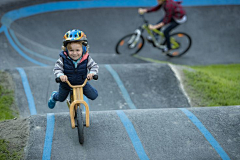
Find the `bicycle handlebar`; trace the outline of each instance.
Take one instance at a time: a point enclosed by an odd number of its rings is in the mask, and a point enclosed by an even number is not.
[[[58,83],[62,82],[60,78],[61,77],[56,77],[58,78],[55,78],[56,83]],[[94,75],[93,78],[94,80],[98,80],[98,75]],[[86,77],[86,79],[87,79],[87,78]],[[88,80],[89,80],[89,79],[88,78]]]

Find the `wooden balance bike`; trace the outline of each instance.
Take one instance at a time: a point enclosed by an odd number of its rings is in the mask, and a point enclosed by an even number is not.
[[[84,101],[83,94],[83,88],[86,84],[88,81],[87,77],[82,85],[70,85],[72,84],[68,81],[65,82],[72,88],[72,89],[69,96],[71,101],[67,100],[67,104],[70,112],[70,116],[71,124],[72,129],[76,128],[77,126],[78,132],[79,143],[82,144],[84,143],[84,127],[88,127],[90,126],[89,119],[89,108],[88,104]],[[84,122],[83,118],[82,107],[80,107],[84,105],[86,112],[85,116],[86,118]],[[94,75],[92,79],[96,80],[98,79],[98,75]],[[59,83],[61,82],[60,78],[56,78],[56,82]]]

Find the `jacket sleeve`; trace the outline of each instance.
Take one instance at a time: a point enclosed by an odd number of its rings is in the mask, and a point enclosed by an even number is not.
[[[147,13],[156,11],[160,9],[162,5],[157,5],[157,6],[147,9]]]
[[[98,74],[98,71],[99,67],[97,63],[89,56],[88,59],[87,68],[89,69],[90,73]]]
[[[56,62],[53,70],[55,77],[61,77],[59,76],[64,75],[63,62],[63,60],[61,56]]]

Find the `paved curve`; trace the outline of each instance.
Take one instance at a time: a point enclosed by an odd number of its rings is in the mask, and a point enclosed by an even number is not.
[[[179,83],[174,73],[167,64],[152,63],[124,55],[119,56],[114,53],[114,47],[119,38],[126,34],[131,33],[141,22],[137,14],[137,6],[151,6],[155,4],[154,0],[132,1],[106,1],[84,1],[66,2],[76,4],[71,8],[80,8],[84,6],[90,6],[94,8],[55,11],[44,13],[48,9],[52,10],[55,6],[66,8],[62,1],[53,5],[41,0],[35,1],[23,0],[19,1],[13,0],[1,0],[0,5],[1,24],[0,31],[1,59],[0,68],[11,73],[15,82],[15,93],[21,116],[26,117],[30,116],[30,136],[26,154],[27,159],[82,159],[227,159],[239,159],[240,137],[239,129],[240,113],[239,106],[183,109],[190,107],[187,99],[180,88]],[[89,101],[91,113],[91,127],[85,130],[86,142],[82,147],[78,144],[76,130],[70,129],[68,113],[64,103],[57,103],[55,110],[49,110],[46,105],[48,98],[52,91],[57,89],[52,72],[52,67],[60,51],[62,34],[74,26],[86,31],[91,47],[91,55],[100,65],[99,81],[90,81],[99,90],[99,98],[95,101]],[[156,49],[147,44],[139,55],[153,60],[166,61],[178,64],[193,65],[222,64],[240,63],[239,49],[240,43],[238,33],[240,28],[239,11],[239,5],[231,5],[205,6],[206,1],[201,1],[200,7],[195,5],[186,0],[186,8],[188,15],[188,22],[176,30],[189,33],[193,39],[193,46],[187,54],[180,58],[169,58],[158,53]],[[158,20],[157,13],[147,15],[148,20],[153,23]],[[230,4],[239,4],[236,0],[228,1],[223,0],[220,2]],[[38,4],[43,6],[32,9],[33,6]],[[41,14],[34,14],[40,10]],[[122,7],[116,7],[117,3]],[[215,18],[220,14],[219,18]]]
[[[116,43],[122,36],[132,32],[141,24],[141,20],[137,14],[137,8],[118,8],[102,8],[84,9],[50,12],[44,13],[18,19],[14,21],[14,17],[2,19],[2,24],[8,25],[12,22],[8,31],[0,34],[2,49],[0,54],[4,56],[0,68],[24,67],[27,66],[40,65],[31,62],[22,57],[16,50],[16,47],[23,51],[26,56],[42,64],[48,65],[52,66],[53,62],[58,56],[61,46],[62,37],[63,33],[73,27],[80,28],[87,33],[91,49],[92,56],[101,64],[112,63],[141,63],[142,61],[124,56],[117,57],[114,53],[114,47]],[[193,39],[193,45],[187,54],[180,58],[169,58],[158,53],[156,49],[147,44],[143,50],[139,55],[153,59],[172,62],[176,64],[195,65],[218,64],[240,63],[239,49],[240,43],[238,33],[240,26],[240,21],[238,17],[240,10],[238,5],[227,6],[221,5],[222,6],[206,7],[199,6],[195,7],[186,7],[188,15],[188,21],[175,31],[181,31],[189,33]],[[147,14],[149,21],[153,23],[158,20],[158,13]],[[80,19],[76,26],[75,20]],[[62,23],[68,19],[68,23]],[[216,18],[219,13],[222,15]],[[28,12],[23,9],[23,13]],[[7,10],[11,11],[10,6]],[[10,45],[9,41],[13,42]],[[12,46],[14,44],[15,50]],[[11,58],[13,55],[15,58]]]

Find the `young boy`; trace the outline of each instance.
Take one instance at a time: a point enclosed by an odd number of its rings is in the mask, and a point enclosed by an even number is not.
[[[149,27],[151,30],[155,29],[159,29],[167,24],[169,24],[167,28],[163,31],[164,34],[166,39],[167,47],[163,49],[164,54],[165,53],[167,53],[171,50],[170,39],[169,34],[171,30],[178,26],[180,24],[184,23],[187,19],[185,10],[183,8],[180,3],[182,2],[176,2],[172,0],[157,0],[158,4],[158,5],[152,8],[148,9],[144,9],[140,8],[138,9],[138,13],[141,14],[153,12],[158,10],[163,7],[165,14],[164,18],[163,18],[155,25],[151,25],[150,23]]]
[[[88,49],[89,47],[87,43],[87,38],[83,31],[75,29],[67,31],[63,38],[63,43],[62,50],[63,50],[60,54],[60,58],[56,61],[55,66],[53,70],[56,77],[60,77],[61,81],[59,87],[59,91],[53,91],[48,102],[48,106],[51,110],[55,107],[56,101],[63,102],[67,97],[70,91],[70,88],[66,82],[67,79],[73,85],[81,85],[87,77],[90,81],[94,75],[98,73],[99,65],[88,55]],[[92,87],[88,82],[83,89],[83,92],[86,97],[92,100],[96,99],[98,95],[97,90]],[[88,74],[88,70],[90,71]]]

